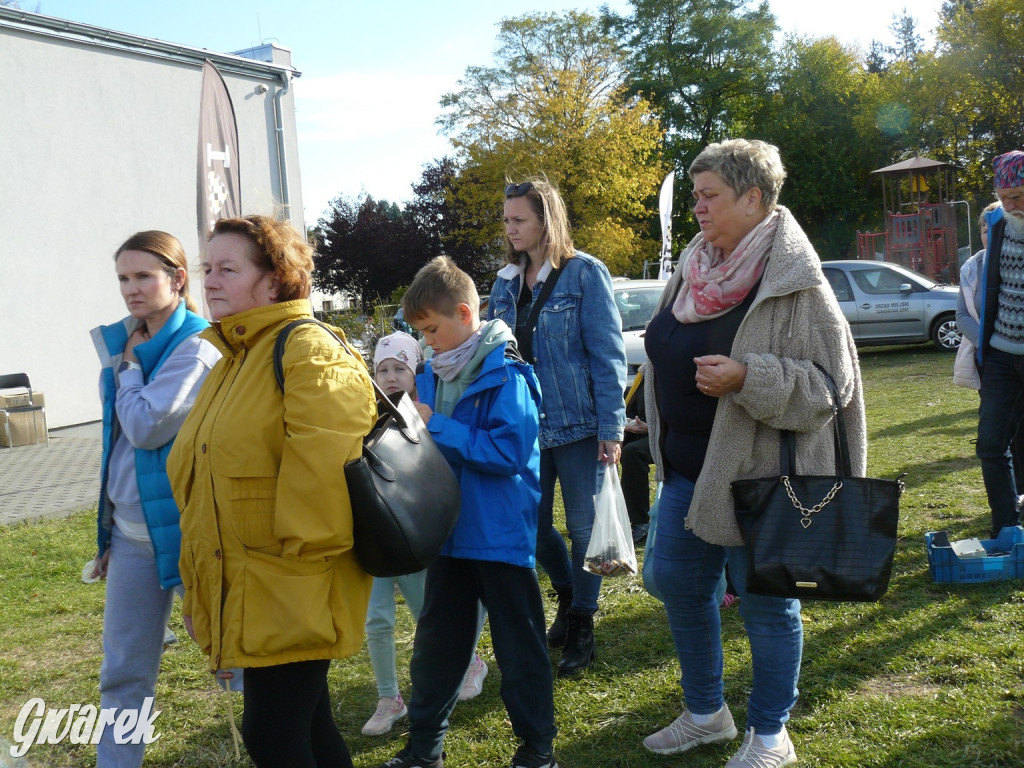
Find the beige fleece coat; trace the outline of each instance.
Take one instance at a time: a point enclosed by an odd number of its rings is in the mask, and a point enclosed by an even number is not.
[[[755,299],[737,331],[730,356],[748,366],[742,390],[720,397],[705,460],[685,524],[700,538],[715,545],[732,546],[743,544],[736,522],[730,484],[733,480],[774,476],[779,474],[779,430],[794,431],[797,439],[797,472],[810,475],[832,475],[835,471],[830,397],[824,379],[813,362],[830,372],[839,390],[847,426],[852,472],[863,477],[866,470],[866,428],[859,362],[850,329],[821,270],[820,259],[789,210],[779,206],[780,218],[771,252]],[[651,370],[645,382],[651,445],[659,481],[665,476],[660,437],[664,428],[658,405],[656,371]],[[683,281],[684,266],[693,246],[690,242],[665,290],[655,314],[673,303]]]

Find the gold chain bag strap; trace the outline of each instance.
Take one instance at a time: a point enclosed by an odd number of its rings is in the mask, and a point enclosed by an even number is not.
[[[897,533],[902,476],[894,480],[853,477],[851,470],[845,421],[836,384],[826,370],[815,364],[825,379],[832,402],[835,464],[835,475],[825,476],[798,475],[796,464],[796,436],[790,431],[780,431],[780,476],[739,480],[731,482],[736,517],[747,553],[746,589],[752,593],[790,598],[847,601],[876,601],[886,592],[890,578]]]

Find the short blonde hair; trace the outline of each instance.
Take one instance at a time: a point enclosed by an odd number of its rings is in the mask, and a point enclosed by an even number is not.
[[[732,139],[710,144],[691,163],[688,172],[691,179],[701,172],[715,172],[738,196],[755,187],[760,190],[762,203],[769,212],[776,207],[786,173],[777,147],[761,140]]]
[[[507,177],[505,200],[520,197],[526,199],[544,227],[543,242],[545,250],[545,259],[550,262],[553,268],[559,268],[565,260],[575,256],[575,247],[573,243],[565,204],[556,186],[544,176],[533,176],[517,184]],[[506,234],[505,241],[507,263],[518,264],[524,254],[515,250]]]
[[[224,233],[236,233],[247,237],[253,245],[250,255],[256,266],[274,275],[280,287],[277,302],[308,298],[311,290],[311,276],[314,264],[312,257],[313,249],[290,223],[259,215],[253,215],[242,218],[221,219],[216,222],[209,239]]]

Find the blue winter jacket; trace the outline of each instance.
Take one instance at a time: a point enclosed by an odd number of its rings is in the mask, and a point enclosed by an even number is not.
[[[600,441],[622,441],[625,417],[626,362],[620,316],[615,306],[611,278],[604,264],[590,255],[577,251],[574,257],[563,262],[562,273],[539,315],[533,338],[533,363],[544,396],[540,416],[540,445],[543,450],[596,435]],[[516,328],[517,301],[522,280],[523,266],[509,265],[499,271],[490,295],[488,319],[500,318],[511,328]],[[535,301],[543,285],[539,280],[532,289]]]
[[[468,386],[456,404],[450,418],[435,412],[428,422],[428,429],[459,480],[461,493],[461,513],[457,524],[441,553],[451,557],[503,562],[532,569],[535,565],[538,507],[540,499],[538,430],[538,409],[541,399],[536,378],[530,365],[506,357],[506,348],[503,344],[485,356],[479,374]],[[419,401],[434,408],[436,395],[435,378],[428,360],[416,380]]]
[[[999,264],[1005,227],[1004,212],[1001,206],[985,214],[988,230],[987,248],[980,267],[980,276],[978,282],[978,305],[980,332],[975,355],[976,363],[980,372],[989,345],[989,341],[993,332],[998,311],[998,298],[1000,282]]]
[[[136,475],[143,512],[154,549],[161,586],[168,590],[181,583],[178,567],[181,538],[178,509],[172,494],[165,467],[167,457],[173,444],[173,439],[156,450],[135,449]],[[105,366],[101,372],[101,394],[103,418],[103,445],[101,465],[101,483],[97,525],[99,556],[104,554],[110,542],[113,509],[107,494],[108,470],[113,447],[121,431],[115,408],[117,389],[114,368],[120,363],[129,335],[129,323],[124,321],[97,328],[93,335]],[[152,379],[168,357],[182,342],[204,330],[209,324],[205,319],[186,309],[183,301],[155,337],[134,347],[146,384]]]

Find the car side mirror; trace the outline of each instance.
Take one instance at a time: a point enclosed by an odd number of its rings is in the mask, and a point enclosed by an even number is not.
[[[910,283],[904,283],[899,286],[899,292],[903,293],[904,292],[909,292],[913,289]]]

